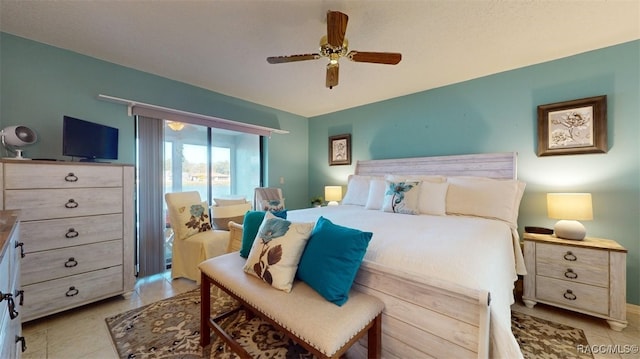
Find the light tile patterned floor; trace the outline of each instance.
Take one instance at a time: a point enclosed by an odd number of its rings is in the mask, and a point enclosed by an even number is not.
[[[129,298],[117,297],[23,324],[23,333],[27,342],[27,350],[22,357],[26,359],[78,359],[82,358],[101,359],[110,359],[118,357],[113,345],[105,323],[105,318],[149,303],[197,288],[195,282],[185,279],[171,280],[169,272],[138,280],[133,294]],[[590,344],[599,346],[595,349],[608,348],[604,346],[618,344],[620,349],[625,344],[637,347],[640,346],[640,306],[630,306],[627,314],[629,325],[623,332],[611,331],[605,321],[587,316],[542,305],[529,309],[517,302],[512,309],[583,329]],[[640,353],[626,355],[612,354],[596,354],[595,358],[640,358]]]

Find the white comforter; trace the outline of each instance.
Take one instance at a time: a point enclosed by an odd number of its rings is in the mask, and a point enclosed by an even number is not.
[[[294,221],[315,222],[321,215],[337,224],[374,233],[365,256],[365,260],[448,281],[472,288],[488,290],[491,295],[491,338],[492,356],[502,358],[515,358],[522,357],[519,347],[511,331],[510,306],[513,302],[514,283],[517,279],[516,266],[516,256],[521,255],[519,245],[515,249],[511,228],[505,222],[475,217],[453,216],[412,215],[388,213],[377,210],[368,210],[360,206],[344,205],[289,211],[287,219]]]

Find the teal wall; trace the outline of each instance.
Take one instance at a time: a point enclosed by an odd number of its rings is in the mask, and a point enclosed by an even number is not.
[[[135,160],[134,147],[134,118],[127,116],[126,106],[98,100],[96,95],[103,94],[196,113],[287,130],[290,134],[274,134],[268,141],[268,150],[266,184],[282,187],[288,206],[295,209],[308,205],[308,122],[306,118],[219,94],[182,83],[117,65],[4,33],[0,33],[0,126],[23,124],[34,129],[39,135],[38,143],[25,148],[25,156],[32,158],[48,158],[65,159],[62,155],[62,116],[68,115],[116,127],[120,129],[119,162],[132,164]],[[283,185],[278,181],[282,176],[286,180]]]
[[[37,130],[39,143],[24,149],[28,157],[61,158],[62,115],[70,115],[120,128],[120,163],[134,162],[134,140],[133,119],[127,116],[124,106],[97,100],[98,93],[244,122],[280,128],[291,132],[286,135],[275,134],[268,141],[267,184],[282,187],[290,209],[306,207],[311,196],[321,195],[325,184],[346,184],[346,176],[353,172],[355,166],[327,166],[327,136],[351,132],[354,160],[433,155],[514,151],[519,153],[519,178],[528,183],[521,207],[520,226],[529,225],[553,226],[554,221],[546,218],[545,193],[554,191],[584,191],[593,193],[594,221],[584,222],[589,235],[615,239],[629,250],[627,265],[629,303],[640,304],[640,59],[640,40],[575,56],[309,119],[46,45],[0,32],[0,126],[22,124]],[[609,153],[601,154],[545,157],[536,157],[536,105],[603,94],[608,95],[608,121]]]
[[[520,207],[519,228],[529,225],[552,227],[555,221],[546,217],[546,192],[592,192],[595,220],[583,222],[590,236],[615,239],[628,249],[627,270],[627,297],[629,302],[640,305],[640,40],[574,56],[364,106],[310,118],[309,123],[309,187],[311,196],[321,194],[323,186],[329,184],[346,184],[347,175],[355,170],[355,160],[487,152],[518,152],[518,176],[528,184]],[[536,157],[537,105],[589,97],[598,95],[608,95],[608,154],[596,154],[543,157]],[[351,133],[354,163],[350,166],[327,166],[327,136]],[[429,72],[438,69],[426,69],[419,76],[429,76]]]

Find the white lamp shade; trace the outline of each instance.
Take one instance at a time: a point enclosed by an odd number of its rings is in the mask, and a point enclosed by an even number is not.
[[[329,205],[337,205],[338,201],[342,200],[342,187],[340,186],[325,186],[325,200],[329,202]]]
[[[592,198],[590,193],[547,193],[547,209],[549,218],[565,220],[593,220],[592,202]]]
[[[586,230],[583,224],[577,220],[593,220],[592,202],[591,193],[549,193],[547,196],[547,209],[549,218],[560,219],[554,226],[554,232],[556,236],[564,239],[581,240],[585,238],[586,234]]]

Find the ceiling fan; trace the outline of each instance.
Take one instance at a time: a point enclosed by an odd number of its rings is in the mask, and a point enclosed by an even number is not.
[[[327,35],[323,36],[320,41],[320,49],[318,53],[268,57],[267,62],[271,64],[275,64],[318,59],[324,57],[329,59],[326,72],[326,86],[330,89],[338,85],[339,58],[346,57],[352,61],[394,65],[400,63],[402,56],[400,53],[383,52],[367,52],[352,50],[348,51],[348,41],[345,37],[348,19],[347,15],[338,11],[327,11]]]

